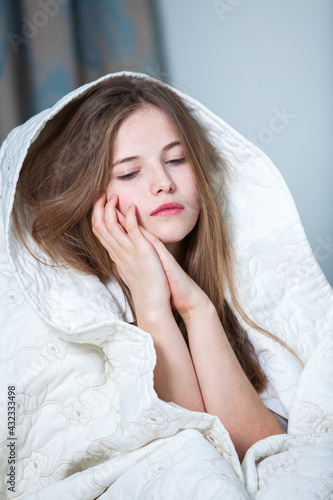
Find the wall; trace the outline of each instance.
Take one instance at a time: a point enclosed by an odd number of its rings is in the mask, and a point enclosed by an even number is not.
[[[283,175],[293,196],[311,246],[328,280],[333,286],[333,171],[332,166],[333,140],[333,33],[332,29],[333,7],[331,0],[321,0],[315,4],[312,0],[157,0],[161,22],[161,37],[165,44],[165,55],[169,82],[177,88],[197,98],[245,136],[257,144],[272,159]],[[283,121],[273,119],[280,114],[284,115]]]

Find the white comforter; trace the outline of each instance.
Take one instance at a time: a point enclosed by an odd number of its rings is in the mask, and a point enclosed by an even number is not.
[[[153,387],[153,370],[156,358],[152,339],[149,334],[129,324],[132,318],[117,283],[111,281],[106,288],[94,277],[43,266],[30,256],[14,236],[11,223],[11,212],[17,177],[28,147],[49,119],[86,87],[74,92],[55,105],[12,132],[1,149],[2,205],[0,252],[0,436],[1,498],[76,499],[207,499],[331,499],[333,493],[333,294],[311,252],[292,199],[279,173],[265,155],[201,105],[185,95],[180,94],[208,129],[212,140],[222,149],[233,171],[232,179],[225,187],[228,225],[236,255],[241,286],[239,290],[245,310],[258,323],[277,334],[297,352],[304,364],[303,369],[294,357],[279,345],[250,329],[249,334],[271,384],[262,397],[269,408],[288,419],[288,433],[267,438],[254,445],[240,464],[229,434],[217,417],[190,411],[158,399]],[[10,437],[8,426],[8,386],[15,387],[16,421]]]

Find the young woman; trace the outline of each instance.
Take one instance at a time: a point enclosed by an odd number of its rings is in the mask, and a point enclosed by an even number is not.
[[[222,187],[232,175],[226,161],[211,140],[203,123],[196,118],[196,110],[169,87],[154,79],[134,74],[117,74],[87,86],[43,116],[34,118],[24,129],[26,146],[18,162],[24,160],[19,175],[6,170],[16,153],[9,149],[3,156],[6,189],[4,199],[4,220],[8,221],[14,192],[13,225],[6,222],[4,231],[9,261],[16,279],[38,317],[30,333],[15,333],[20,353],[33,351],[39,362],[20,359],[22,426],[35,414],[42,421],[52,422],[52,435],[62,436],[63,461],[49,436],[41,432],[32,471],[40,471],[41,485],[82,472],[91,466],[110,463],[112,470],[104,484],[110,485],[123,474],[124,482],[112,485],[114,494],[143,477],[147,472],[134,472],[129,482],[124,471],[146,459],[151,471],[155,462],[150,457],[150,446],[168,450],[168,439],[182,439],[184,429],[198,429],[212,441],[230,470],[221,474],[243,491],[240,498],[247,498],[239,462],[254,444],[259,446],[247,463],[290,447],[273,412],[268,409],[259,395],[267,388],[267,379],[241,321],[280,349],[272,363],[274,380],[274,363],[281,363],[276,374],[293,365],[293,374],[267,392],[265,401],[276,398],[277,392],[290,398],[290,381],[300,376],[301,366],[296,353],[283,341],[251,321],[237,301],[233,255],[224,214],[228,209],[228,196]],[[192,455],[200,461],[188,471],[199,468],[206,475],[203,455],[206,446],[201,441]],[[171,461],[179,481],[185,469],[177,469],[178,460],[175,445]],[[15,318],[30,327],[25,317],[27,306],[23,304]],[[152,381],[150,369],[153,358],[147,338],[152,339],[156,358]],[[212,454],[206,470],[212,472],[217,456]],[[29,465],[22,450],[22,472]],[[142,485],[142,498],[153,498]],[[129,313],[120,313],[122,298]],[[58,371],[52,369],[50,359],[56,359]],[[188,441],[180,450],[197,438],[189,434]],[[15,287],[6,297],[16,297]],[[238,455],[229,446],[230,437]],[[182,468],[191,462],[182,458]],[[114,293],[116,283],[122,295]],[[261,439],[268,448],[260,448]],[[68,481],[64,491],[71,491]]]
[[[205,198],[198,193],[209,189],[213,198],[213,191],[207,182],[194,174],[190,154],[185,149],[171,120],[164,110],[150,103],[140,102],[137,110],[132,112],[120,125],[114,140],[110,180],[103,195],[95,205],[92,218],[93,231],[108,252],[121,278],[130,290],[138,326],[152,335],[157,355],[157,362],[154,374],[154,386],[159,396],[166,401],[172,401],[191,410],[204,411],[218,416],[229,431],[241,459],[249,447],[258,440],[281,431],[277,421],[264,405],[244,372],[228,340],[215,306],[217,297],[212,296],[213,301],[183,269],[182,264],[191,259],[186,238],[192,236],[193,246],[198,245],[195,240],[200,238],[199,218]],[[211,272],[207,259],[203,254],[197,265],[209,284]],[[171,310],[177,311],[185,326],[188,342],[187,346]],[[250,349],[242,358],[245,370],[254,364]],[[228,334],[236,337],[242,334],[235,320]],[[211,236],[218,238],[217,229],[210,226]],[[243,337],[241,349],[245,350],[249,344]],[[205,188],[200,189],[200,182],[205,182]],[[257,371],[261,374],[257,363]]]
[[[20,178],[18,202],[23,213],[28,206],[32,236],[57,261],[64,260],[80,269],[95,273],[105,281],[113,272],[126,288],[134,310],[137,326],[152,335],[157,355],[157,362],[154,374],[154,386],[160,398],[190,409],[218,416],[229,432],[241,459],[252,444],[270,435],[281,433],[281,427],[256,393],[265,387],[265,377],[254,355],[250,344],[225,298],[227,286],[233,293],[231,254],[223,218],[210,177],[210,168],[222,161],[200,127],[174,93],[160,83],[125,77],[119,77],[98,85],[76,104],[48,142],[48,148],[43,143],[26,161]],[[179,327],[180,321],[183,326],[183,336]],[[92,238],[91,229],[98,241]]]

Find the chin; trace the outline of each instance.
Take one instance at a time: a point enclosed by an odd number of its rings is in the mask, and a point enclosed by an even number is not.
[[[146,227],[146,229],[156,236],[165,244],[174,244],[179,243],[182,241],[191,233],[195,226],[197,221],[193,223],[189,222],[191,223],[185,224],[179,224],[160,226]]]
[[[165,244],[169,244],[178,243],[184,240],[189,233],[187,232],[182,232],[178,234],[172,234],[172,236],[163,234],[163,232],[155,232],[157,233],[153,233]]]

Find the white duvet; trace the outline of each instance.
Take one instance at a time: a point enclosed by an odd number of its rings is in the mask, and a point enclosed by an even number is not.
[[[225,186],[225,211],[237,262],[240,300],[249,316],[285,341],[302,359],[305,368],[279,344],[246,327],[269,380],[269,387],[262,397],[269,408],[288,420],[288,433],[263,439],[250,448],[241,465],[227,431],[217,417],[188,410],[158,399],[153,386],[153,371],[156,358],[152,339],[149,334],[130,324],[132,317],[117,282],[110,282],[106,288],[96,277],[44,266],[36,261],[16,239],[12,230],[11,213],[17,178],[27,150],[45,125],[59,110],[93,83],[68,95],[51,108],[34,117],[10,134],[1,149],[2,205],[0,252],[0,449],[1,499],[12,498],[69,500],[108,499],[208,500],[215,499],[298,500],[333,499],[333,294],[312,254],[290,194],[278,171],[263,153],[196,101],[179,93],[208,130],[211,138],[222,151],[231,168],[232,176]],[[15,428],[9,419],[8,386],[15,387]]]

